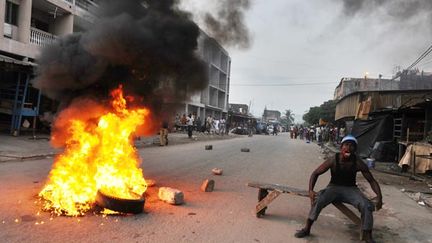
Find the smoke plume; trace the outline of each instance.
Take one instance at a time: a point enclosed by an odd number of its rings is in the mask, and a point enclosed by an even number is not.
[[[250,34],[248,29],[244,23],[244,11],[248,10],[250,6],[250,0],[221,0],[217,2],[217,12],[216,16],[209,13],[205,13],[204,21],[209,34],[224,45],[238,47],[244,49],[248,48],[250,45]]]
[[[431,15],[432,5],[432,1],[428,0],[412,0],[408,1],[404,0],[335,0],[338,2],[342,2],[344,14],[348,16],[352,16],[358,14],[367,14],[376,13],[376,9],[382,9],[389,16],[390,16],[396,20],[402,21],[424,14],[428,15],[429,20],[432,20]]]
[[[39,89],[50,98],[61,101],[65,106],[78,97],[90,97],[103,100],[108,98],[110,90],[122,84],[126,93],[132,93],[141,97],[141,102],[152,109],[156,115],[164,109],[160,104],[185,102],[187,93],[198,91],[206,87],[208,82],[206,64],[196,55],[197,45],[197,39],[200,33],[198,26],[192,21],[189,14],[177,8],[177,0],[148,0],[144,1],[132,0],[106,0],[101,2],[95,22],[84,32],[73,34],[60,39],[52,45],[45,48],[37,60],[38,65],[36,77],[33,81],[35,87]]]

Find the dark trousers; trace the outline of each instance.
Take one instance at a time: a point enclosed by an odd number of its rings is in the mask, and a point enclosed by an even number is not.
[[[309,219],[315,221],[318,217],[322,209],[332,202],[341,202],[350,204],[357,208],[361,212],[362,230],[372,230],[373,224],[373,217],[372,212],[374,211],[374,207],[372,203],[366,198],[356,186],[343,186],[329,185],[324,189],[318,192],[316,200],[312,206],[309,215]]]
[[[194,126],[190,125],[187,127],[188,131],[188,137],[191,138],[192,136],[193,127]]]

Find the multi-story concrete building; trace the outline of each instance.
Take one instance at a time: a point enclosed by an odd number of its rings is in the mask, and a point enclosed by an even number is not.
[[[0,34],[0,50],[1,54],[13,56],[14,58],[29,61],[33,60],[38,54],[43,46],[50,43],[57,37],[80,31],[84,28],[85,24],[92,21],[93,15],[90,10],[95,5],[94,1],[86,0],[4,0],[0,2]]]
[[[51,43],[58,37],[85,30],[86,26],[93,22],[95,17],[94,11],[97,7],[97,0],[0,0],[0,126],[10,126],[12,131],[19,131],[25,118],[33,122],[40,113],[39,107],[41,96],[39,91],[32,88],[29,80],[33,74],[34,62],[43,47]],[[230,74],[230,67],[231,61],[227,51],[212,38],[202,32],[198,41],[199,45],[198,53],[208,65],[209,85],[202,91],[191,95],[189,100],[177,113],[195,113],[203,119],[209,115],[219,118],[227,114],[228,109]]]
[[[0,127],[10,126],[12,132],[18,133],[21,128],[24,121],[31,121],[34,125],[39,112],[39,106],[41,98],[40,92],[32,88],[29,80],[33,74],[34,60],[40,52],[43,46],[51,43],[60,36],[82,31],[85,25],[92,22],[94,18],[92,11],[93,7],[97,5],[92,0],[0,0]]]
[[[180,113],[182,112],[187,114],[191,113],[201,117],[202,122],[209,115],[217,119],[227,116],[228,110],[230,75],[231,60],[227,52],[217,41],[210,37],[206,33],[202,32],[198,41],[199,47],[198,53],[208,66],[208,75],[209,83],[207,87],[202,91],[194,94],[190,94],[191,98],[185,105],[184,109],[177,111]]]

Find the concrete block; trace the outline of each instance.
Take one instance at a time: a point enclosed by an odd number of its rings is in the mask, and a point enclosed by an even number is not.
[[[147,187],[152,187],[156,185],[156,181],[152,179],[145,179],[146,183],[147,183]]]
[[[222,175],[223,171],[222,169],[218,168],[213,168],[212,171],[213,174],[216,175]]]
[[[201,188],[201,191],[206,192],[212,192],[214,190],[215,182],[216,181],[209,179],[211,180],[207,179],[202,183],[200,190]]]
[[[175,205],[179,205],[184,203],[184,195],[182,191],[173,188],[167,187],[160,187],[159,190],[158,195],[159,199],[167,203]]]

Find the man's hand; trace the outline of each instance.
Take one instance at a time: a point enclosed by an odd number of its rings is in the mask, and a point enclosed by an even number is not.
[[[317,193],[315,191],[311,190],[310,192],[309,190],[309,196],[311,201],[311,205],[312,204],[315,202]]]

